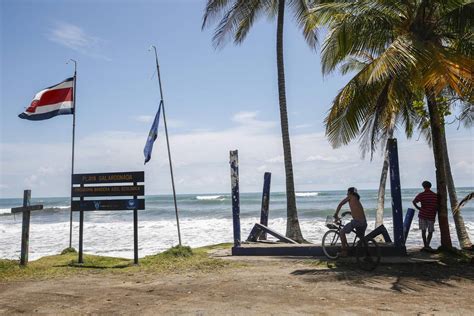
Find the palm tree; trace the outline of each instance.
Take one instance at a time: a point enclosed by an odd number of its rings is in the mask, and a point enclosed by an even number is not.
[[[388,139],[392,138],[397,125],[405,125],[405,133],[409,139],[412,135],[414,126],[419,120],[410,103],[417,96],[405,87],[410,87],[409,83],[400,82],[399,78],[389,79],[383,84],[369,85],[365,84],[364,74],[365,68],[374,60],[373,56],[366,55],[362,58],[355,56],[351,56],[341,65],[341,71],[344,75],[349,71],[358,71],[354,79],[340,91],[333,102],[331,109],[325,120],[326,126],[326,134],[333,147],[347,144],[358,137],[362,153],[370,152],[372,159],[377,143],[386,144]],[[389,164],[388,159],[388,148],[385,144],[383,163],[378,193],[378,201],[375,227],[382,225],[383,221],[384,202],[386,182]]]
[[[474,64],[472,58],[474,47],[471,29],[474,4],[466,0],[360,0],[358,1],[337,1],[317,5],[310,15],[312,26],[324,24],[329,28],[328,35],[323,45],[322,54],[323,72],[330,72],[334,70],[350,56],[360,56],[366,54],[377,56],[358,76],[366,86],[376,86],[386,84],[388,79],[403,78],[414,86],[416,91],[422,90],[427,100],[436,173],[438,197],[438,219],[440,227],[442,247],[452,247],[447,214],[447,201],[444,145],[442,137],[443,122],[441,118],[437,98],[444,89],[448,88],[456,92],[458,96],[468,98],[473,94],[472,88]],[[354,125],[348,127],[348,134],[354,133]]]
[[[447,143],[445,129],[441,130],[443,145],[444,143],[445,171],[447,182],[447,187],[449,198],[457,235],[461,248],[470,249],[472,246],[460,209],[457,211],[459,203],[449,160],[449,154],[447,148]],[[445,123],[444,118],[451,113],[455,105],[461,105],[460,115],[456,119],[467,128],[471,127],[472,123],[472,113],[470,113],[472,105],[467,101],[458,99],[452,91],[445,91],[443,98],[438,98],[438,102],[440,105],[442,114],[443,126]],[[421,101],[414,103],[417,112],[421,119],[419,123],[419,128],[426,139],[429,145],[431,145],[431,135],[429,129],[429,116],[425,107],[425,103]]]
[[[287,214],[287,223],[286,236],[296,241],[300,242],[304,241],[300,228],[297,212],[294,183],[290,139],[288,127],[288,116],[287,111],[283,53],[283,31],[285,10],[287,6],[293,11],[296,20],[303,31],[303,35],[310,46],[315,48],[316,42],[316,31],[312,28],[307,28],[307,21],[311,21],[306,18],[308,10],[307,0],[208,0],[203,19],[202,28],[206,27],[211,20],[218,18],[220,19],[215,30],[213,41],[215,46],[221,46],[229,37],[233,37],[234,43],[239,44],[244,40],[256,19],[262,15],[266,15],[271,18],[277,18],[276,41],[276,46],[279,100],[281,126],[283,145],[286,180]]]

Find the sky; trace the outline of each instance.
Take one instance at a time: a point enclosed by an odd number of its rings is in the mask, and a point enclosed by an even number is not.
[[[65,63],[71,58],[77,61],[75,173],[145,170],[147,194],[170,194],[171,186],[164,133],[162,123],[151,161],[144,166],[143,148],[160,99],[153,53],[148,50],[151,44],[158,48],[177,193],[225,193],[230,191],[229,150],[239,149],[241,192],[258,192],[262,188],[264,171],[272,172],[272,191],[285,191],[285,183],[276,76],[275,22],[264,18],[256,23],[243,44],[237,46],[230,42],[223,48],[215,49],[212,44],[212,27],[201,31],[201,24],[205,1],[191,0],[121,0],[117,1],[107,0],[1,0],[0,79],[0,198],[21,197],[23,189],[31,189],[33,197],[69,196],[71,164],[72,115],[65,115],[42,121],[21,120],[16,116],[28,106],[36,92],[72,76],[74,66]],[[319,49],[310,50],[290,15],[286,15],[284,38],[286,87],[296,191],[312,191],[344,189],[352,185],[362,189],[374,189],[378,187],[382,163],[380,154],[376,154],[373,160],[361,156],[357,142],[334,150],[327,141],[323,122],[334,97],[350,77],[335,73],[324,77],[321,73]],[[425,178],[435,183],[435,172],[431,148],[417,135],[407,141],[402,133],[397,133],[402,187],[418,187]],[[474,144],[472,131],[453,124],[447,127],[447,137],[454,178],[457,186],[474,186]]]

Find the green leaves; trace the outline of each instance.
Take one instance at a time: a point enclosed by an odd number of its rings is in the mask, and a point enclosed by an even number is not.
[[[326,119],[326,133],[331,144],[337,147],[359,138],[362,151],[374,151],[377,142],[383,141],[389,130],[394,127],[390,122],[392,118],[405,126],[405,132],[408,138],[413,134],[413,127],[417,126],[429,140],[429,121],[423,100],[424,90],[433,91],[438,97],[447,89],[464,99],[473,100],[474,65],[472,56],[474,49],[472,28],[474,7],[469,1],[455,0],[428,0],[414,1],[374,0],[360,1],[328,1],[315,6],[310,13],[314,19],[328,28],[328,32],[322,46],[322,72],[326,74],[338,69],[344,74],[353,71],[357,72],[353,79],[339,92]],[[443,117],[451,113],[449,104],[439,98],[438,106]]]

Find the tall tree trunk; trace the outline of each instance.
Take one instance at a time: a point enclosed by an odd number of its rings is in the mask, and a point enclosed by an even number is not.
[[[287,223],[286,236],[296,241],[300,242],[304,241],[301,231],[297,214],[293,174],[291,150],[290,140],[288,126],[288,119],[286,101],[284,66],[283,51],[283,30],[284,22],[285,0],[279,0],[277,27],[277,36],[276,45],[278,77],[278,86],[281,126],[283,143],[284,159],[286,178],[287,215]]]
[[[384,156],[384,160],[381,175],[379,186],[378,195],[378,201],[377,206],[376,217],[375,228],[383,224],[383,218],[384,208],[385,196],[386,182],[389,166],[388,145],[388,141],[385,146]],[[393,137],[396,116],[392,115],[390,124],[389,129],[387,135],[387,140]]]
[[[434,92],[430,91],[426,91],[430,122],[434,159],[436,171],[436,177],[438,201],[438,219],[441,237],[441,246],[451,249],[452,245],[449,230],[449,226],[447,208],[446,174],[445,169],[445,159],[443,142],[442,137],[442,132],[444,128]]]
[[[465,226],[463,218],[460,210],[456,211],[458,205],[458,201],[455,187],[450,165],[449,157],[446,138],[446,134],[444,129],[442,129],[442,139],[444,148],[445,166],[446,179],[447,183],[447,187],[449,195],[450,204],[456,229],[457,236],[460,244],[461,248],[469,248],[473,246],[471,242]]]

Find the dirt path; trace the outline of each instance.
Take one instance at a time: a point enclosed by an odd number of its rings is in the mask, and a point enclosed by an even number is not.
[[[140,273],[125,275],[99,275],[92,273],[79,277],[38,281],[14,282],[0,284],[0,313],[35,313],[62,314],[66,313],[163,314],[221,315],[226,314],[249,315],[272,314],[276,315],[293,314],[389,314],[452,314],[466,315],[473,314],[474,268],[469,266],[462,271],[437,264],[407,265],[383,265],[374,273],[363,273],[349,265],[329,269],[315,266],[312,260],[260,258],[231,258],[246,263],[243,267],[222,269],[215,273],[188,273],[157,275]]]

